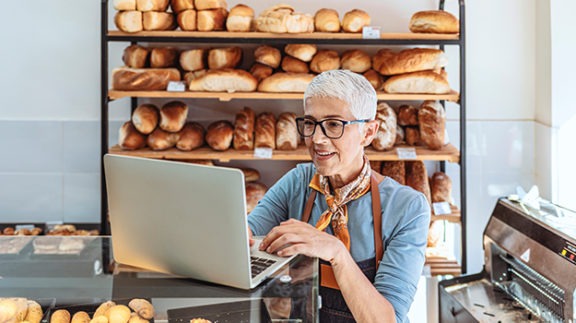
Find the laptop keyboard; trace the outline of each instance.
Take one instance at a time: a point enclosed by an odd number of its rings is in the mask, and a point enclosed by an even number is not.
[[[262,258],[251,256],[251,275],[253,279],[255,277],[276,262],[275,260]]]

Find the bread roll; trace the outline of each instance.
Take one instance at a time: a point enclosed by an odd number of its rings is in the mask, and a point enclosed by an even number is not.
[[[420,137],[423,144],[431,150],[438,150],[444,146],[444,139],[446,119],[446,115],[444,109],[441,104],[436,101],[424,101],[419,110],[418,115],[420,130]]]
[[[106,316],[106,312],[112,307],[116,305],[117,304],[113,301],[108,301],[101,303],[96,310],[93,315],[94,318],[98,316]]]
[[[232,32],[249,32],[251,29],[252,21],[254,17],[254,10],[248,6],[243,4],[238,4],[230,9],[226,23],[226,30]]]
[[[237,113],[235,121],[234,129],[233,148],[239,150],[252,150],[254,147],[254,138],[255,118],[255,114],[253,110],[248,107],[244,107],[244,109]]]
[[[168,132],[163,130],[160,128],[156,128],[152,133],[148,135],[147,140],[147,145],[153,150],[158,151],[165,150],[171,148],[175,146],[179,139],[179,133]]]
[[[262,32],[283,33],[287,33],[287,26],[286,26],[288,17],[294,12],[294,8],[289,5],[283,4],[279,4],[265,10],[256,18],[254,23],[256,30]]]
[[[195,122],[187,122],[179,133],[179,138],[176,144],[176,148],[183,151],[190,151],[197,148],[202,146],[204,143],[205,130],[199,123]]]
[[[146,143],[146,136],[145,136],[138,132],[131,122],[127,121],[129,122],[125,122],[119,130],[119,145],[121,149],[126,150],[134,150],[139,149],[145,147]]]
[[[123,54],[122,59],[124,63],[127,67],[134,68],[144,68],[148,66],[149,50],[146,48],[135,44],[129,46],[125,48]]]
[[[160,31],[173,30],[176,26],[173,14],[168,12],[163,12],[149,11],[143,13],[143,29],[147,31]]]
[[[405,140],[407,145],[412,146],[419,146],[421,145],[420,132],[419,128],[417,127],[408,126],[404,128],[405,130]]]
[[[370,83],[374,88],[377,91],[381,90],[383,83],[383,78],[379,73],[372,69],[370,69],[363,74],[364,76]]]
[[[315,75],[311,74],[295,73],[276,73],[262,80],[258,86],[258,91],[263,92],[298,93],[303,93],[310,82],[311,82]]]
[[[353,9],[352,11],[346,12],[342,20],[342,27],[343,31],[351,33],[357,33],[362,32],[364,26],[369,26],[371,22],[370,15],[366,12],[362,10],[358,9]]]
[[[227,4],[225,0],[195,0],[194,3],[196,9],[199,10],[216,9],[221,8],[225,9],[227,8]]]
[[[241,170],[244,174],[244,178],[245,182],[251,182],[258,181],[260,178],[260,174],[258,171],[258,170],[250,168],[242,168]]]
[[[150,52],[150,68],[160,68],[175,67],[177,66],[178,52],[177,48],[167,47],[160,47],[156,48],[152,48]]]
[[[396,114],[392,108],[385,102],[380,102],[382,103],[378,104],[376,118],[379,122],[379,127],[375,137],[371,144],[373,148],[379,151],[384,151],[392,149],[394,145],[396,139],[396,135],[397,121]]]
[[[427,48],[411,48],[396,53],[388,49],[382,49],[377,52],[373,59],[373,67],[379,72],[384,75],[394,75],[420,71],[438,69],[446,66],[448,62],[446,56],[442,50]]]
[[[208,65],[209,69],[235,68],[239,65],[242,59],[242,49],[239,47],[227,47],[225,48],[218,48],[210,49],[208,55]]]
[[[275,149],[275,135],[276,123],[275,116],[271,113],[265,112],[258,115],[256,119],[255,130],[255,140],[254,144],[255,148],[268,148]]]
[[[250,72],[257,80],[259,82],[273,74],[274,69],[266,65],[258,63],[256,63],[251,67]]]
[[[233,139],[234,129],[232,125],[229,121],[222,120],[211,123],[208,127],[206,134],[206,141],[209,146],[213,149],[219,151],[224,151],[230,148]]]
[[[417,126],[419,125],[418,118],[418,108],[415,107],[411,105],[401,105],[398,109],[398,124],[402,126]]]
[[[171,5],[172,11],[176,14],[178,14],[186,10],[194,9],[194,0],[171,0]]]
[[[446,33],[450,34],[459,33],[459,23],[457,18],[448,12],[441,10],[433,10],[429,11],[421,11],[414,14],[411,18],[409,25],[410,31],[417,33]]]
[[[55,323],[70,323],[71,319],[71,316],[68,310],[62,309],[60,309],[53,312],[50,317],[50,322]],[[18,321],[20,320],[16,320],[14,321]]]
[[[406,181],[405,178],[406,174],[405,167],[405,161],[387,161],[382,163],[381,174],[385,176],[389,177],[393,179],[397,182],[402,185],[406,185]]]
[[[189,10],[184,10],[178,13],[177,16],[177,23],[181,30],[186,31],[195,31],[198,29],[197,26],[197,11],[193,9],[187,9]]]
[[[429,184],[426,167],[422,161],[411,161],[405,163],[406,167],[406,184],[416,190],[422,192],[425,196],[429,203],[431,202],[431,196]]]
[[[113,6],[115,10],[120,11],[132,11],[136,10],[136,0],[114,0],[113,2]]]
[[[339,15],[337,11],[333,9],[322,8],[316,12],[314,18],[314,22],[315,30],[319,32],[339,32],[341,27],[340,24]]]
[[[286,23],[286,29],[288,33],[310,33],[314,31],[314,18],[310,14],[300,13],[293,13],[287,16]]]
[[[279,115],[276,125],[276,149],[281,150],[293,150],[297,149],[298,143],[299,135],[297,131],[296,120],[295,121],[296,115],[291,112],[286,112]]]
[[[310,68],[313,72],[317,73],[321,73],[325,71],[339,69],[340,67],[340,58],[338,54],[335,50],[319,50],[310,63]]]
[[[285,72],[294,73],[309,73],[309,68],[307,63],[297,59],[290,56],[285,56],[282,60],[281,66],[282,68]]]
[[[397,128],[396,134],[397,134],[395,142],[395,145],[398,145],[405,144],[405,133],[404,128],[398,125]]]
[[[257,182],[250,182],[245,184],[245,188],[246,192],[247,212],[248,214],[256,207],[258,203],[264,196],[268,188],[264,184]]]
[[[92,320],[91,319],[88,313],[84,311],[78,311],[72,316],[71,323],[88,323]]]
[[[258,84],[257,80],[247,71],[236,69],[220,69],[218,70],[209,70],[203,75],[194,79],[189,82],[189,91],[196,91],[222,92],[226,91],[231,93],[236,92],[250,92],[255,91]]]
[[[342,54],[341,61],[341,69],[347,69],[353,72],[359,73],[363,73],[367,71],[371,68],[371,58],[366,52],[359,50],[347,50]]]
[[[188,106],[184,102],[178,101],[170,101],[162,106],[160,110],[160,123],[159,125],[162,130],[169,132],[177,132],[181,130],[185,124],[188,113]]]
[[[448,175],[442,172],[435,172],[432,176],[430,182],[431,194],[431,198],[433,203],[440,202],[445,202],[452,203],[452,182]]]
[[[287,44],[284,49],[286,54],[305,62],[310,62],[314,56],[317,52],[317,48],[315,44]]]
[[[133,125],[140,133],[145,134],[149,134],[157,127],[159,120],[159,110],[155,105],[151,104],[141,104],[133,111],[131,119]]]
[[[222,8],[217,9],[203,10],[197,10],[197,31],[221,31],[225,30],[225,23],[228,13],[226,9]]]
[[[116,27],[121,31],[129,33],[134,33],[139,32],[143,30],[143,21],[142,12],[138,11],[120,11],[115,14],[115,19],[114,19]]]
[[[31,323],[40,323],[44,315],[43,311],[40,304],[35,301],[31,300],[27,300],[27,312],[25,318],[22,320]],[[37,235],[43,230],[40,228],[36,227],[29,233],[32,235]],[[33,233],[38,232],[35,234]]]
[[[136,3],[136,10],[144,12],[155,11],[166,11],[167,8],[169,4],[169,0],[137,0]]]
[[[431,71],[419,71],[421,72],[416,72],[393,76],[384,82],[384,90],[388,93],[405,93],[428,94],[445,94],[450,93],[451,90],[447,80],[440,75]]]
[[[205,63],[204,63],[206,55],[206,50],[201,48],[196,49],[192,49],[183,51],[180,54],[179,62],[183,70],[188,71],[195,71],[205,69]]]
[[[129,307],[125,305],[120,305],[120,304],[110,308],[107,312],[108,322],[111,323],[127,323],[130,318],[131,314],[131,311]]]
[[[281,55],[280,51],[276,48],[267,45],[263,45],[256,48],[254,52],[254,58],[256,62],[269,66],[273,68],[278,68],[281,62]]]

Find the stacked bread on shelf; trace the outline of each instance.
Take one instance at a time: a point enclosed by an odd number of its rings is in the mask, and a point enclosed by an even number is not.
[[[169,0],[114,0],[114,8],[118,11],[115,16],[114,22],[119,30],[130,33],[134,33],[142,31],[156,31],[173,30],[176,26],[174,16],[171,12],[167,12]]]
[[[38,227],[26,228],[20,228],[18,229],[13,226],[5,226],[0,232],[0,236],[4,235],[7,236],[35,236],[40,235],[43,231],[43,229]]]
[[[10,297],[6,298],[0,298],[0,321],[8,323],[14,322],[18,322],[41,323],[44,314],[41,305],[35,301],[20,297]]]
[[[420,11],[413,14],[409,23],[409,28],[411,32],[418,33],[430,33],[453,34],[459,33],[459,22],[457,18],[450,13],[442,10],[432,10],[428,11]]]
[[[88,304],[81,310],[77,307],[63,307],[53,310],[50,316],[49,322],[62,323],[96,322],[105,323],[147,323],[154,319],[155,311],[154,307],[147,299],[135,298],[130,300],[127,304],[116,303],[115,301],[107,301],[98,305],[94,304],[92,310]]]

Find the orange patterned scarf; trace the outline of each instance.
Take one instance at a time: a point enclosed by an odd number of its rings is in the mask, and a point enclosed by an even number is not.
[[[315,227],[322,231],[326,229],[331,222],[335,235],[344,243],[348,250],[350,250],[350,238],[347,226],[348,218],[348,213],[346,203],[352,200],[359,198],[370,190],[370,184],[371,168],[368,159],[364,155],[364,165],[361,172],[358,177],[351,182],[340,188],[334,190],[334,194],[332,194],[330,189],[329,178],[316,173],[309,185],[313,189],[325,195],[326,201],[328,205],[328,209],[322,214]]]

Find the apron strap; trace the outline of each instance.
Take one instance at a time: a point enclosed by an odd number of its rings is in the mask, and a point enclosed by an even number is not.
[[[316,190],[312,189],[310,194],[307,200],[305,207],[304,212],[302,216],[302,220],[303,222],[308,223],[310,219],[312,208],[315,200],[316,194],[317,193]]]

